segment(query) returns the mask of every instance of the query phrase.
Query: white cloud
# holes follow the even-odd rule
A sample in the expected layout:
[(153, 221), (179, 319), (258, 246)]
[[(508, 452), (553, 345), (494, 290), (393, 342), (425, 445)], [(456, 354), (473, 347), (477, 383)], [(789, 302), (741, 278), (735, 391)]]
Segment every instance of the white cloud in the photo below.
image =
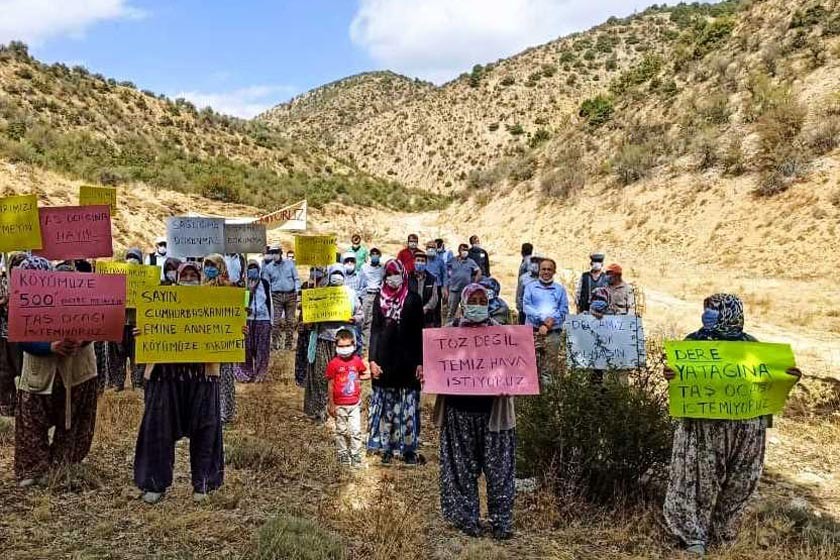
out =
[(141, 18), (145, 13), (129, 5), (127, 0), (35, 0), (0, 0), (0, 43), (6, 43), (12, 40), (20, 40), (33, 44), (38, 44), (56, 36), (82, 36), (89, 27), (102, 21), (120, 19)]
[(484, 63), (512, 55), (528, 47), (538, 45), (575, 31), (580, 31), (602, 22), (612, 15), (621, 17), (652, 4), (654, 0), (359, 0), (359, 6), (350, 27), (350, 38), (383, 67), (440, 83), (453, 78), (478, 63)]
[(244, 118), (251, 118), (297, 93), (296, 88), (289, 86), (267, 86), (263, 85), (238, 89), (226, 92), (214, 92), (182, 91), (172, 97), (177, 98), (182, 97), (190, 101), (200, 108), (211, 107), (217, 112)]

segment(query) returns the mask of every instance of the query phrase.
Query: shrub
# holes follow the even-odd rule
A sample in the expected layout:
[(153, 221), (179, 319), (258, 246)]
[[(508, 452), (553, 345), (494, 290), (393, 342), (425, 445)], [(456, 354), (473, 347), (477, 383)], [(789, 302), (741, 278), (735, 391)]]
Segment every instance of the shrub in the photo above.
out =
[(736, 176), (743, 174), (746, 169), (741, 138), (733, 138), (722, 150), (719, 156), (724, 172), (729, 175)]
[(549, 131), (543, 128), (541, 128), (534, 132), (528, 143), (532, 149), (537, 147), (548, 141), (550, 139), (551, 135)]
[(555, 76), (557, 69), (555, 65), (549, 64), (543, 64), (541, 68), (542, 70), (542, 74), (545, 78), (549, 78)]
[(526, 473), (544, 478), (553, 488), (561, 500), (578, 497), (603, 505), (631, 501), (645, 496), (645, 478), (666, 470), (669, 462), (672, 439), (672, 424), (669, 417), (666, 384), (660, 381), (662, 364), (658, 362), (631, 374), (632, 384), (621, 383), (612, 372), (606, 372), (603, 385), (592, 383), (590, 371), (566, 370), (561, 363), (560, 374), (553, 383), (544, 388), (540, 396), (519, 400), (517, 434), (520, 464)]
[(508, 170), (507, 174), (510, 179), (517, 183), (531, 179), (534, 175), (537, 166), (535, 158), (531, 156), (522, 156), (505, 163), (507, 163)]
[(495, 123), (490, 123), (488, 126), (488, 130), (492, 132), (492, 131), (496, 131), (499, 129), (500, 125), (500, 123), (498, 122), (493, 122)]
[(620, 95), (626, 92), (630, 89), (646, 82), (658, 74), (662, 66), (662, 59), (656, 55), (646, 55), (641, 62), (624, 72), (613, 80), (610, 86), (610, 91), (616, 95)]
[(637, 181), (647, 176), (648, 172), (654, 167), (656, 159), (655, 154), (655, 148), (649, 144), (626, 144), (621, 148), (616, 156), (611, 163), (611, 167), (616, 176), (621, 184), (627, 185)]
[(787, 176), (791, 176), (785, 162), (792, 159), (796, 160), (801, 159), (791, 151), (798, 143), (794, 141), (801, 131), (806, 114), (805, 108), (798, 102), (789, 96), (785, 101), (777, 104), (764, 113), (757, 123), (756, 129), (759, 136), (759, 156), (760, 169), (780, 171)]
[(512, 75), (507, 75), (500, 81), (500, 85), (505, 87), (509, 86), (514, 85), (516, 80), (515, 79)]
[(717, 149), (718, 145), (718, 138), (713, 129), (704, 129), (694, 136), (692, 144), (692, 150), (698, 158), (697, 166), (698, 170), (705, 170), (715, 166), (718, 162), (719, 158)]
[(345, 546), (336, 536), (328, 532), (312, 521), (302, 518), (286, 514), (277, 514), (263, 525), (257, 533), (257, 541), (253, 557), (257, 560), (343, 560), (346, 556)]
[(612, 118), (614, 111), (614, 102), (611, 97), (604, 95), (598, 95), (598, 96), (584, 100), (579, 109), (579, 116), (585, 118), (590, 126), (594, 128), (600, 127)]
[(521, 124), (517, 123), (513, 125), (507, 125), (506, 129), (511, 135), (516, 136), (522, 135), (525, 131)]
[(473, 68), (471, 73), (469, 77), (469, 83), (470, 87), (475, 88), (479, 87), (484, 70), (483, 66), (477, 63)]
[(225, 463), (236, 468), (247, 468), (256, 469), (271, 468), (279, 466), (282, 462), (282, 457), (280, 452), (271, 442), (254, 437), (244, 436), (233, 440), (226, 448), (225, 453)]
[(832, 151), (840, 146), (840, 116), (831, 115), (827, 117), (816, 125), (814, 129), (810, 131), (807, 138), (807, 142), (810, 148), (818, 155), (822, 155)]
[(698, 114), (706, 124), (719, 125), (725, 124), (729, 122), (731, 111), (729, 107), (729, 100), (727, 95), (723, 93), (715, 93), (708, 97), (701, 103), (697, 109)]

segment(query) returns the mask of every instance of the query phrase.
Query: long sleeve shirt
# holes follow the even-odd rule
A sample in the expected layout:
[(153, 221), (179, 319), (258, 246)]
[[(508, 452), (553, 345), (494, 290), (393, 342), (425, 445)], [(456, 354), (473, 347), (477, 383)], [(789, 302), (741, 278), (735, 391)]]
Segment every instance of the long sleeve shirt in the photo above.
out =
[(516, 300), (516, 310), (522, 314), (523, 310), (524, 295), (526, 287), (533, 282), (538, 281), (538, 277), (529, 272), (520, 276), (517, 287)]
[(278, 262), (271, 262), (264, 265), (262, 272), (262, 277), (269, 281), (272, 293), (283, 292), (289, 293), (299, 291), (301, 287), (301, 283), (294, 262), (289, 260), (285, 260)]
[(353, 274), (347, 274), (345, 277), (345, 286), (351, 289), (356, 293), (357, 297), (362, 298), (364, 294), (360, 289), (361, 277), (359, 273), (354, 272)]
[(544, 284), (540, 281), (536, 281), (529, 284), (525, 289), (523, 301), (523, 307), (528, 324), (536, 328), (541, 327), (548, 318), (554, 318), (554, 325), (551, 331), (557, 331), (561, 329), (569, 310), (568, 299), (565, 288), (556, 282), (548, 285)]
[(469, 258), (473, 260), (480, 268), (484, 277), (488, 277), (491, 276), (489, 254), (482, 248), (473, 246), (469, 250)]
[(385, 274), (385, 270), (384, 266), (380, 265), (375, 266), (369, 263), (365, 263), (359, 273), (358, 271), (359, 278), (358, 293), (362, 298), (367, 293), (375, 293), (380, 291)]
[(439, 285), (444, 287), (447, 283), (447, 266), (443, 259), (439, 256), (432, 257), (428, 257), (427, 262), (426, 271), (434, 275)]

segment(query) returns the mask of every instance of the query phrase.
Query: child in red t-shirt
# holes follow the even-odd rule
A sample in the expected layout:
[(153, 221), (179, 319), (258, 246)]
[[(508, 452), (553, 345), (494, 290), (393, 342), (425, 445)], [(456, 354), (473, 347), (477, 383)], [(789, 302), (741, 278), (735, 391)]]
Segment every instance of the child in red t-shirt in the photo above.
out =
[(367, 369), (359, 356), (355, 354), (356, 349), (354, 332), (342, 328), (336, 335), (336, 356), (327, 364), (326, 375), (328, 380), (329, 414), (335, 418), (335, 439), (340, 463), (344, 466), (362, 467), (361, 449), (362, 445), (360, 400), (361, 388), (361, 380), (369, 379), (370, 375), (366, 373)]

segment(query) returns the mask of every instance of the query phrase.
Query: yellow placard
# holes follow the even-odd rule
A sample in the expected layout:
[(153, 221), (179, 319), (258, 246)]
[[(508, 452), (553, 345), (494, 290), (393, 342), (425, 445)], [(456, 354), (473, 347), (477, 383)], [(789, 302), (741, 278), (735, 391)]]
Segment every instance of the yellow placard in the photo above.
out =
[(126, 275), (127, 279), (126, 308), (136, 308), (139, 295), (143, 290), (156, 287), (160, 285), (161, 277), (161, 267), (148, 265), (140, 265), (123, 262), (101, 261), (96, 262), (96, 272), (102, 274)]
[(352, 307), (347, 287), (328, 287), (303, 290), (302, 297), (303, 323), (311, 323), (341, 321), (348, 321), (352, 315)]
[(795, 366), (794, 353), (789, 345), (751, 342), (719, 341), (665, 341), (665, 348), (668, 364), (676, 373), (676, 377), (669, 382), (669, 398), (671, 417), (736, 420), (756, 418), (761, 416), (780, 413), (784, 408), (787, 397), (797, 378), (786, 373), (787, 369)]
[(115, 219), (117, 208), (117, 189), (110, 187), (104, 187), (86, 186), (84, 185), (80, 187), (79, 198), (79, 206), (102, 205), (109, 205), (112, 219)]
[(241, 363), (245, 361), (245, 338), (242, 332), (245, 325), (247, 312), (243, 305), (243, 288), (213, 287), (160, 286), (141, 291), (137, 306), (137, 328), (141, 331), (136, 340), (137, 363)]
[(0, 252), (20, 251), (43, 248), (42, 242), (37, 195), (20, 195), (0, 198)]
[(295, 256), (296, 264), (310, 266), (327, 266), (337, 262), (337, 236), (334, 234), (318, 235), (295, 236)]

